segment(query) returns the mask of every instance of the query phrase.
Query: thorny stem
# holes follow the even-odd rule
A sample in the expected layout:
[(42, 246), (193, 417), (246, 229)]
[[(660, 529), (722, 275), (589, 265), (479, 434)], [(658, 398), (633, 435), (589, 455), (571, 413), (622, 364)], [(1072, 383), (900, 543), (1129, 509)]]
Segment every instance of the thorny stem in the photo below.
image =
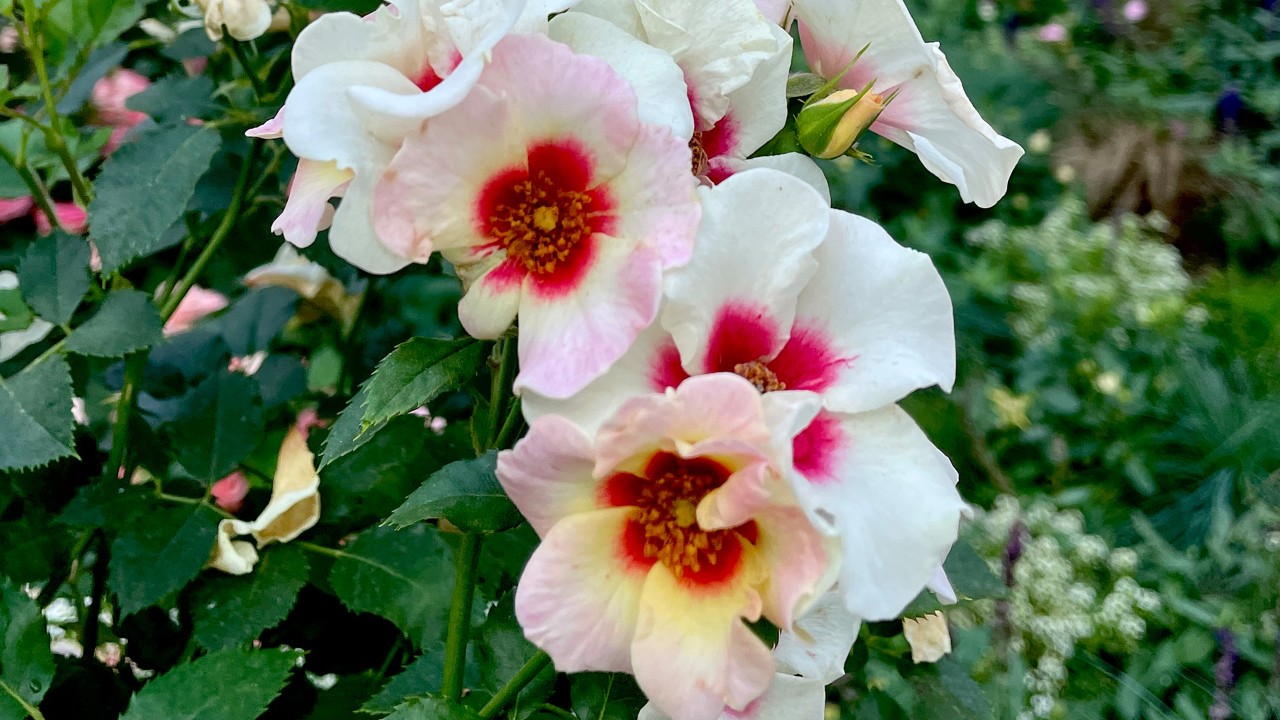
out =
[(476, 575), (482, 543), (482, 535), (469, 533), (463, 536), (462, 543), (455, 557), (455, 581), (448, 620), (445, 653), (445, 662), (442, 680), (442, 693), (447, 700), (458, 702), (462, 694), (472, 604), (476, 581)]
[[(230, 47), (235, 58), (250, 81), (256, 101), (261, 104), (267, 94), (261, 80), (251, 66), (247, 55), (244, 50), (244, 43), (230, 38), (226, 44)], [(225, 24), (222, 32), (227, 33)]]
[(112, 429), (112, 442), (107, 470), (115, 477), (119, 477), (123, 473), (127, 460), (128, 425), (136, 399), (137, 391), (146, 364), (147, 354), (144, 350), (130, 355), (125, 359), (125, 373), (121, 392), (116, 409), (116, 415)]
[(71, 154), (62, 135), (62, 121), (58, 112), (44, 58), (43, 38), (40, 30), (32, 22), (40, 17), (33, 0), (23, 0), (24, 13), (27, 19), (26, 26), (26, 46), (38, 79), (46, 109), (49, 116), (49, 125), (44, 129), (47, 144), (61, 160), (73, 186), (77, 199), (82, 205), (87, 206), (93, 195), (92, 189), (80, 171), (75, 159)]
[(488, 720), (496, 715), (503, 709), (551, 662), (549, 654), (538, 650), (490, 700), (479, 712), (479, 717), (483, 720)]

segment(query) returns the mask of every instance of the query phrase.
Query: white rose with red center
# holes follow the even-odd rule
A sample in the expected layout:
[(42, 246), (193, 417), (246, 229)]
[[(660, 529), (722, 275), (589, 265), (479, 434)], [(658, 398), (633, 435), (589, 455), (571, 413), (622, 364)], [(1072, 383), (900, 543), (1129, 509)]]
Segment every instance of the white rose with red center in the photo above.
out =
[(948, 390), (954, 378), (954, 341), (949, 294), (927, 256), (901, 247), (873, 222), (829, 208), (812, 189), (785, 173), (760, 169), (739, 173), (714, 189), (701, 189), (704, 215), (693, 260), (669, 276), (660, 321), (640, 335), (631, 350), (605, 374), (567, 401), (526, 393), (523, 407), (530, 418), (556, 412), (590, 430), (628, 397), (678, 386), (687, 376), (721, 372), (741, 374), (761, 392), (767, 407), (797, 393), (818, 395), (824, 408), (791, 443), (793, 490), (817, 528), (840, 537), (845, 551), (839, 580), (849, 611), (865, 619), (892, 619), (927, 585), (955, 539), (964, 505), (955, 489), (956, 475), (949, 462), (895, 403), (913, 390), (936, 384)]
[[(640, 121), (633, 88), (602, 60), (572, 52), (568, 47), (541, 36), (509, 36), (493, 50), (491, 62), (479, 84), (463, 102), (408, 138), (378, 184), (374, 205), (378, 235), (394, 255), (423, 263), (437, 249), (457, 267), (467, 289), (458, 309), (462, 325), (476, 338), (498, 338), (518, 317), (520, 373), (514, 384), (553, 397), (568, 397), (605, 371), (656, 317), (663, 272), (689, 260), (700, 212), (689, 167), (690, 149), (665, 126)], [(684, 93), (678, 84), (668, 91)]]

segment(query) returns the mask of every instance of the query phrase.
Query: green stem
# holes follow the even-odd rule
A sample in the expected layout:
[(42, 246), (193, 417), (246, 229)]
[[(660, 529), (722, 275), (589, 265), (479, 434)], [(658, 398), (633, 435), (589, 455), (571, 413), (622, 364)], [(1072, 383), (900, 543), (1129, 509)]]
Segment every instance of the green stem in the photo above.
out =
[(94, 653), (98, 643), (103, 597), (106, 591), (109, 556), (108, 544), (104, 534), (97, 532), (97, 545), (93, 568), (90, 601), (84, 620), (82, 638), (85, 659), (90, 662), (94, 661)]
[(125, 467), (127, 460), (128, 425), (136, 399), (137, 391), (148, 355), (144, 350), (130, 355), (125, 359), (125, 373), (120, 397), (117, 404), (115, 421), (112, 430), (112, 439), (108, 467), (113, 477), (119, 477)]
[(502, 710), (550, 663), (551, 657), (542, 651), (537, 651), (516, 673), (483, 707), (479, 712), (479, 717), (483, 720), (488, 720), (494, 717)]
[(176, 310), (182, 299), (195, 283), (203, 270), (222, 243), (234, 228), (236, 222), (239, 218), (239, 210), (244, 201), (247, 187), (261, 149), (261, 142), (255, 140), (241, 168), (232, 198), (220, 223), (191, 267), (168, 297), (161, 310), (162, 319), (167, 320)]
[(465, 534), (455, 557), (455, 581), (448, 621), (445, 652), (445, 662), (442, 680), (442, 691), (445, 699), (456, 702), (461, 698), (465, 671), (466, 652), (470, 627), (471, 608), (474, 595), (476, 576), (483, 536), (476, 534)]
[(497, 442), (500, 435), (500, 418), (504, 418), (507, 399), (511, 397), (511, 389), (517, 366), (517, 341), (513, 338), (502, 338), (497, 341), (495, 351), (500, 357), (498, 366), (494, 370), (492, 378), (489, 411), (489, 430), (487, 434), (488, 448), (497, 447)]
[(515, 437), (522, 423), (521, 400), (517, 397), (512, 401), (505, 421), (494, 443), (494, 447), (500, 450), (507, 449), (514, 445)]
[(62, 135), (62, 120), (57, 110), (51, 84), (45, 63), (42, 31), (30, 20), (40, 18), (33, 0), (23, 0), (24, 15), (28, 18), (27, 29), (27, 46), (32, 64), (36, 72), (46, 109), (49, 116), (49, 123), (45, 131), (46, 143), (60, 159), (67, 172), (78, 200), (84, 207), (88, 205), (93, 196), (92, 189), (80, 171), (75, 159), (71, 154)]
[[(228, 39), (226, 44), (230, 47), (235, 58), (240, 65), (250, 81), (257, 104), (261, 105), (263, 99), (267, 93), (262, 84), (262, 79), (255, 73), (250, 64), (241, 41), (235, 40), (226, 35)], [(224, 34), (226, 30), (224, 25)]]
[(189, 505), (205, 505), (225, 519), (235, 519), (234, 515), (212, 504), (208, 503), (205, 499), (188, 497), (169, 494), (162, 492), (156, 492), (155, 495), (158, 499), (169, 502), (179, 503)]
[(46, 720), (37, 707), (29, 703), (11, 687), (6, 683), (0, 680), (0, 689), (2, 689), (17, 702), (28, 715), (34, 720)]

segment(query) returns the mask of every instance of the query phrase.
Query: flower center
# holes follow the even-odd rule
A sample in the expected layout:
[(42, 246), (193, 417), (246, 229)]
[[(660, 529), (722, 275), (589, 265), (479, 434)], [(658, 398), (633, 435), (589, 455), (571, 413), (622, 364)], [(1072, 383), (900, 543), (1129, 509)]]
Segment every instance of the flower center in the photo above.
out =
[(689, 147), (692, 154), (692, 172), (694, 176), (699, 177), (706, 175), (709, 167), (709, 155), (703, 144), (703, 131), (695, 131), (692, 136), (689, 142)]
[(728, 470), (717, 463), (703, 459), (686, 460), (669, 455), (662, 456), (646, 481), (638, 484), (633, 502), (637, 509), (635, 520), (643, 531), (643, 557), (663, 563), (678, 578), (696, 580), (718, 577), (733, 569), (740, 551), (737, 535), (742, 528), (706, 531), (699, 527), (696, 517), (696, 506), (707, 494), (721, 485), (729, 474)]
[(507, 256), (524, 267), (527, 272), (536, 275), (552, 274), (571, 257), (574, 251), (594, 231), (591, 219), (593, 197), (590, 192), (562, 187), (550, 173), (539, 170), (512, 184), (487, 218), (491, 236), (506, 250)]
[(774, 372), (758, 359), (749, 362), (735, 364), (733, 370), (738, 375), (748, 380), (762, 393), (787, 389), (786, 383), (781, 381)]

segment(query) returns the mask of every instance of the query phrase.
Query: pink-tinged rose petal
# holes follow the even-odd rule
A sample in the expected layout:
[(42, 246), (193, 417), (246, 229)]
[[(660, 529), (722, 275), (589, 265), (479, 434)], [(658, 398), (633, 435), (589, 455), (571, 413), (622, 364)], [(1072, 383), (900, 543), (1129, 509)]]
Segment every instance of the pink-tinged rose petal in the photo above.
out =
[(716, 720), (726, 708), (742, 710), (766, 692), (774, 679), (774, 666), (767, 646), (742, 622), (759, 618), (760, 599), (746, 582), (733, 582), (711, 587), (692, 589), (678, 581), (664, 565), (655, 565), (643, 586), (630, 661), (639, 684), (654, 704), (674, 720)]
[(212, 313), (227, 307), (228, 301), (224, 294), (197, 286), (193, 286), (182, 299), (174, 312), (166, 322), (163, 333), (167, 336), (188, 330), (200, 319)]
[(834, 583), (834, 570), (828, 551), (829, 540), (825, 539), (806, 518), (804, 512), (797, 508), (771, 507), (757, 513), (754, 518), (760, 532), (755, 546), (764, 561), (772, 570), (761, 591), (764, 613), (782, 628), (790, 628), (797, 618), (809, 609), (818, 597)]
[(208, 57), (185, 58), (181, 62), (189, 77), (195, 77), (203, 74), (207, 68), (209, 60)]
[(309, 407), (298, 412), (294, 425), (302, 436), (304, 440), (308, 438), (310, 429), (317, 427), (324, 427), (328, 425), (328, 421), (321, 418), (314, 407)]
[(634, 510), (626, 506), (570, 515), (555, 524), (529, 560), (516, 591), (516, 615), (529, 640), (552, 655), (557, 670), (564, 672), (595, 671), (631, 672), (631, 649), (641, 594), (651, 565), (634, 561), (622, 548), (624, 530)]
[(553, 415), (536, 419), (531, 424), (528, 434), (511, 450), (500, 452), (497, 464), (497, 476), (509, 496), (540, 536), (545, 536), (557, 522), (573, 514), (586, 512), (601, 506), (597, 500), (593, 472), (594, 460), (590, 441), (580, 430), (563, 417)]
[[(88, 222), (87, 212), (74, 203), (66, 202), (55, 202), (53, 208), (58, 218), (58, 222), (66, 232), (73, 234), (81, 234), (86, 230)], [(36, 208), (34, 218), (38, 234), (45, 236), (53, 232), (53, 226), (44, 212)]]
[(250, 486), (246, 476), (240, 471), (236, 471), (214, 483), (211, 489), (211, 494), (217, 506), (229, 512), (237, 512), (243, 505), (243, 500), (247, 496)]
[(6, 223), (24, 216), (31, 212), (34, 207), (34, 199), (30, 196), (11, 198), (12, 199), (0, 198), (0, 223)]
[[(824, 720), (826, 705), (826, 682), (782, 673), (776, 675), (769, 690), (740, 710), (725, 708), (718, 720)], [(639, 713), (638, 720), (670, 720), (669, 716), (663, 713), (652, 703), (648, 703)]]
[(304, 159), (299, 161), (297, 170), (290, 184), (287, 201), (284, 210), (271, 226), (272, 232), (283, 235), (288, 242), (297, 247), (306, 247), (313, 243), (318, 232), (329, 227), (334, 215), (334, 208), (329, 202), (330, 198), (340, 195), (355, 175), (351, 171), (339, 169), (335, 162), (318, 162)]
[(152, 83), (149, 79), (133, 70), (118, 68), (97, 81), (92, 88), (90, 100), (97, 114), (97, 118), (102, 124), (120, 127), (133, 127), (148, 118), (145, 113), (128, 109), (126, 103), (129, 98), (147, 88)]
[(283, 137), (284, 127), (285, 107), (281, 107), (275, 116), (261, 125), (250, 129), (245, 132), (246, 137), (265, 139), (279, 139)]
[(1133, 24), (1142, 21), (1148, 15), (1149, 9), (1146, 0), (1128, 0), (1123, 7), (1122, 13), (1125, 19)]

